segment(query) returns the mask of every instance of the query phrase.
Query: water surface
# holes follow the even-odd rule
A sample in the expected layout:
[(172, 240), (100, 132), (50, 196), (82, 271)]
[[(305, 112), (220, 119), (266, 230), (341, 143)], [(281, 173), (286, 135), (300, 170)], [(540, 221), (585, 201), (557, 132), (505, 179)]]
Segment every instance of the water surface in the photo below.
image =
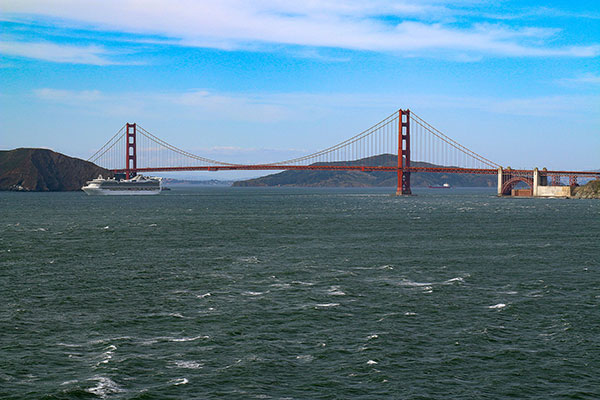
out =
[(178, 188), (154, 197), (94, 197), (79, 193), (0, 193), (0, 398), (208, 399), (213, 398), (335, 399), (428, 398), (600, 398), (600, 202), (592, 200), (499, 199), (488, 189), (419, 190), (416, 197), (392, 197), (392, 189), (325, 189)]

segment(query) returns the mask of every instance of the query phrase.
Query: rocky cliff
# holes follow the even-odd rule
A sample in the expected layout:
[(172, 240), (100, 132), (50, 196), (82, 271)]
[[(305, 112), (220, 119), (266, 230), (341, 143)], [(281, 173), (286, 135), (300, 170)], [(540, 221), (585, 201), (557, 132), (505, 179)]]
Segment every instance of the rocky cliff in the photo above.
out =
[(577, 198), (593, 198), (600, 199), (600, 180), (595, 180), (589, 182), (585, 185), (577, 187), (574, 189), (572, 197)]
[(111, 172), (90, 162), (64, 155), (47, 149), (25, 148), (21, 148), (13, 150), (0, 151), (0, 190), (29, 191), (75, 191), (80, 190), (87, 180), (95, 179), (100, 173), (104, 176), (112, 176)]

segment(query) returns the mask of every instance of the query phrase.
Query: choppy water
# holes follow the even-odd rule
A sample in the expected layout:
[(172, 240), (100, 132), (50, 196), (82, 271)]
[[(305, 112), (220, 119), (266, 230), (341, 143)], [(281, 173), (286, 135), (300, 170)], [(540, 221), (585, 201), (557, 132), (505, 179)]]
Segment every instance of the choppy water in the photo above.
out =
[(205, 189), (179, 189), (153, 197), (93, 197), (80, 193), (0, 193), (0, 398), (29, 399), (65, 399), (78, 398), (135, 399), (284, 398), (288, 399), (475, 398), (600, 398), (600, 201), (586, 200), (500, 199), (483, 190), (421, 191), (418, 196), (406, 198), (390, 196), (391, 190), (275, 189), (209, 188)]

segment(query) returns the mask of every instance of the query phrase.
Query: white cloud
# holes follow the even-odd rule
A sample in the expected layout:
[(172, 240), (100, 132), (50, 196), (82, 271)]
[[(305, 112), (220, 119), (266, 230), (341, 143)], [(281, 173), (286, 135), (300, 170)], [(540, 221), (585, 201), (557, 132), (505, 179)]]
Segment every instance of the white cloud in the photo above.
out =
[(8, 41), (0, 41), (0, 54), (36, 59), (53, 62), (78, 64), (101, 65), (99, 66), (119, 64), (107, 58), (110, 54), (106, 49), (101, 46), (92, 45), (88, 46), (78, 46), (52, 43), (48, 42), (30, 42)]
[(390, 52), (428, 52), (434, 50), (445, 50), (505, 56), (550, 56), (591, 57), (600, 54), (600, 46), (594, 44), (585, 46), (550, 47), (544, 41), (560, 32), (556, 29), (529, 27), (514, 29), (503, 25), (487, 24), (462, 27), (446, 24), (426, 22), (432, 14), (439, 15), (449, 11), (437, 2), (376, 0), (372, 2), (358, 1), (311, 1), (301, 2), (277, 0), (246, 1), (240, 0), (203, 1), (185, 0), (154, 0), (143, 2), (135, 0), (58, 0), (42, 2), (34, 0), (9, 0), (4, 2), (4, 12), (14, 16), (34, 16), (54, 19), (71, 26), (140, 34), (158, 35), (175, 40), (182, 45), (230, 49), (279, 44)]

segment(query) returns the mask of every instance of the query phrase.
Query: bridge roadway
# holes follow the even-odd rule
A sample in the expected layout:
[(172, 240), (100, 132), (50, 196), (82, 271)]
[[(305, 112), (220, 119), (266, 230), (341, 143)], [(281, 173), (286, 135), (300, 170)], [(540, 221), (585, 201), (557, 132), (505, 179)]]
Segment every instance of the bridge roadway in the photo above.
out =
[[(232, 164), (230, 165), (219, 165), (187, 167), (164, 167), (138, 168), (129, 171), (142, 173), (147, 172), (166, 172), (189, 171), (214, 171), (237, 170), (319, 170), (342, 171), (363, 171), (367, 172), (380, 171), (386, 171), (395, 172), (400, 169), (396, 166), (359, 166), (337, 165), (318, 165), (300, 166), (296, 165), (250, 164), (246, 165), (240, 164)], [(464, 168), (440, 167), (411, 167), (401, 168), (405, 172), (451, 173), (469, 174), (492, 175), (498, 174), (498, 169)], [(561, 171), (539, 170), (541, 176), (563, 176), (600, 177), (600, 172), (584, 171)], [(533, 170), (505, 169), (503, 173), (514, 175), (533, 175)], [(127, 169), (116, 169), (112, 172), (119, 173), (123, 173), (128, 171)]]

